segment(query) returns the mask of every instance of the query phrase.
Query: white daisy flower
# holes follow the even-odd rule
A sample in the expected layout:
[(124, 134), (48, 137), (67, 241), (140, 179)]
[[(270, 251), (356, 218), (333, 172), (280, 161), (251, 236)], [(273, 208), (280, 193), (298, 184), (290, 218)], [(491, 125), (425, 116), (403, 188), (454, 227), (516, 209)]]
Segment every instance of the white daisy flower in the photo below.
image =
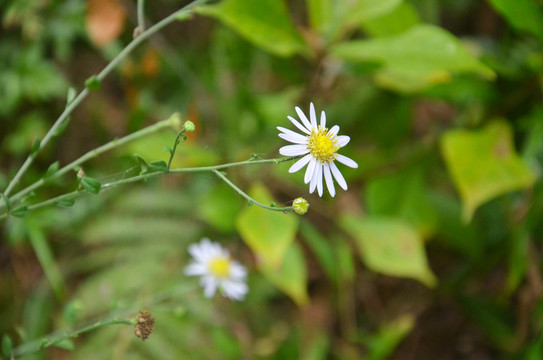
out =
[(200, 284), (204, 289), (204, 295), (208, 298), (212, 297), (219, 288), (222, 295), (233, 300), (243, 300), (248, 291), (248, 287), (246, 283), (247, 270), (244, 266), (230, 257), (228, 250), (222, 248), (220, 244), (211, 241), (207, 238), (202, 238), (200, 243), (189, 246), (188, 250), (194, 260), (185, 268), (184, 273), (190, 276), (201, 276)]
[(344, 178), (334, 162), (336, 160), (341, 163), (352, 168), (358, 168), (358, 163), (347, 157), (339, 154), (336, 152), (350, 141), (350, 137), (343, 135), (338, 136), (339, 126), (335, 125), (329, 129), (326, 126), (326, 115), (324, 111), (321, 112), (320, 120), (320, 124), (317, 124), (317, 118), (314, 105), (310, 103), (310, 121), (298, 106), (295, 109), (301, 121), (301, 123), (289, 115), (288, 119), (304, 134), (300, 134), (282, 127), (276, 127), (282, 132), (278, 135), (283, 139), (295, 144), (281, 147), (279, 151), (281, 155), (288, 156), (298, 156), (305, 155), (289, 168), (289, 172), (292, 173), (296, 172), (307, 165), (304, 182), (310, 184), (309, 188), (311, 194), (317, 188), (319, 196), (323, 196), (323, 173), (330, 196), (335, 197), (335, 192), (333, 177), (342, 189), (347, 190), (347, 184)]

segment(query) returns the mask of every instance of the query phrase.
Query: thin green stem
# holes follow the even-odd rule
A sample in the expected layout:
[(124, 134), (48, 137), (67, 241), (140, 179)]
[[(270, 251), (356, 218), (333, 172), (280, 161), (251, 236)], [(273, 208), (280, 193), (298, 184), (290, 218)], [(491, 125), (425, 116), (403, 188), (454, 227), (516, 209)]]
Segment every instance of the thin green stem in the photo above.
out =
[(285, 212), (286, 211), (293, 211), (293, 207), (292, 206), (288, 207), (281, 207), (281, 208), (270, 206), (265, 205), (257, 201), (244, 192), (235, 185), (224, 175), (219, 171), (217, 170), (213, 170), (214, 173), (226, 183), (242, 196), (249, 201), (249, 204), (254, 204), (268, 210)]
[[(182, 18), (180, 15), (191, 12), (192, 8), (208, 0), (196, 0), (165, 18), (142, 33), (134, 39), (97, 75), (98, 80), (103, 80), (121, 61), (125, 59), (130, 52), (146, 39), (167, 25), (178, 19)], [(18, 184), (23, 175), (31, 165), (34, 159), (39, 152), (55, 135), (59, 127), (69, 120), (69, 116), (78, 105), (85, 99), (89, 92), (85, 87), (73, 101), (69, 103), (63, 112), (49, 130), (41, 141), (39, 149), (29, 155), (14, 177), (9, 183), (3, 195), (9, 196), (14, 187)]]
[(42, 178), (33, 184), (13, 195), (10, 199), (13, 204), (16, 201), (45, 184), (45, 183), (60, 177), (71, 170), (73, 170), (81, 164), (100, 155), (105, 152), (124, 145), (139, 138), (143, 137), (168, 127), (174, 128), (180, 122), (178, 113), (167, 119), (159, 122), (155, 124), (135, 132), (119, 139), (115, 139), (93, 150), (88, 152), (79, 158), (65, 166), (47, 178)]
[(181, 131), (179, 131), (176, 137), (173, 148), (170, 153), (170, 156), (167, 167), (168, 171), (170, 171), (171, 164), (176, 150), (178, 144), (179, 144), (181, 136), (182, 136), (185, 131), (184, 127)]
[(139, 32), (143, 32), (145, 31), (144, 12), (144, 5), (145, 1), (143, 0), (138, 0), (137, 3), (137, 16)]
[[(212, 166), (195, 167), (189, 168), (172, 169), (168, 171), (159, 171), (138, 175), (108, 183), (102, 185), (100, 192), (122, 185), (132, 183), (157, 177), (162, 175), (184, 173), (211, 172), (224, 169), (247, 165), (270, 164), (278, 164), (296, 159), (300, 156), (292, 156), (290, 157), (275, 159), (248, 160), (239, 162), (223, 164)], [(83, 190), (78, 190), (61, 195), (27, 207), (28, 211), (36, 210), (45, 207), (56, 204), (60, 201), (65, 200), (74, 199), (80, 196), (87, 194), (87, 192)], [(292, 210), (292, 207), (282, 208), (268, 207), (257, 202), (252, 199), (248, 199), (258, 205), (271, 210), (280, 211), (288, 211)], [(244, 197), (248, 196), (228, 180), (229, 184)], [(0, 214), (0, 221), (8, 217), (10, 213)]]
[(74, 331), (70, 331), (63, 334), (55, 335), (49, 337), (45, 337), (27, 344), (21, 346), (13, 350), (11, 354), (12, 357), (17, 357), (36, 352), (48, 347), (53, 346), (65, 340), (78, 337), (80, 335), (106, 326), (117, 325), (125, 325), (134, 326), (134, 322), (130, 320), (114, 319), (104, 321), (100, 321), (90, 325)]

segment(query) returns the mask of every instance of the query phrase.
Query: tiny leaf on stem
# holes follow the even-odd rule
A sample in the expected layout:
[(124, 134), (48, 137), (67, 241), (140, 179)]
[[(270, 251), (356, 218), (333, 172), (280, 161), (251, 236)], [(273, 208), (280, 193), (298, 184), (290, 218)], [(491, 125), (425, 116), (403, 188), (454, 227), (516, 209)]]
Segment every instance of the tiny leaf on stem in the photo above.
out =
[(141, 155), (137, 154), (133, 154), (133, 156), (137, 159), (139, 166), (140, 164), (140, 170), (141, 168), (140, 174), (144, 174), (148, 172), (149, 172), (149, 165), (146, 161)]
[(98, 180), (88, 177), (85, 176), (81, 178), (80, 183), (83, 189), (87, 190), (89, 192), (94, 194), (98, 194), (99, 193), (101, 188), (101, 184)]
[(59, 163), (60, 162), (56, 161), (50, 165), (47, 170), (44, 176), (44, 178), (47, 178), (51, 176), (58, 171), (59, 167)]
[(74, 205), (75, 201), (75, 200), (70, 198), (68, 199), (63, 199), (56, 202), (55, 201), (55, 205), (59, 206), (60, 207), (70, 207)]
[(33, 142), (32, 144), (31, 151), (31, 155), (34, 156), (39, 151), (41, 142), (39, 138), (36, 137)]
[(99, 90), (101, 86), (101, 80), (95, 75), (93, 75), (85, 81), (85, 87), (90, 90), (92, 91), (95, 90)]
[(73, 342), (71, 340), (67, 339), (64, 339), (54, 344), (54, 346), (65, 350), (71, 351), (75, 350), (75, 346)]
[(22, 218), (27, 216), (29, 211), (27, 206), (21, 206), (11, 211), (11, 215), (17, 217)]
[(166, 162), (164, 161), (154, 161), (150, 163), (149, 164), (149, 168), (154, 171), (158, 171), (167, 172), (168, 170), (168, 166)]

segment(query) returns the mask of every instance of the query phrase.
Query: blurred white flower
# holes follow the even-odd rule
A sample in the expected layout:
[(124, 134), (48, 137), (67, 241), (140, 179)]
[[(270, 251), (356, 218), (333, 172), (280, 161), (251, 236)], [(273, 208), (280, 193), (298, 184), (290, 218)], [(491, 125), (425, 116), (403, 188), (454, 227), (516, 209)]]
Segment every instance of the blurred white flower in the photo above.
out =
[(185, 268), (184, 273), (190, 276), (201, 276), (200, 284), (204, 289), (204, 295), (208, 298), (212, 297), (219, 288), (222, 295), (233, 300), (243, 300), (248, 291), (248, 287), (246, 283), (247, 270), (244, 266), (230, 257), (229, 252), (218, 243), (212, 242), (207, 238), (203, 238), (199, 243), (190, 245), (188, 250), (194, 260)]
[(316, 187), (320, 197), (323, 193), (323, 176), (330, 194), (333, 198), (336, 194), (333, 177), (342, 189), (347, 190), (347, 184), (344, 178), (334, 162), (336, 160), (341, 163), (352, 168), (358, 168), (358, 163), (347, 157), (339, 154), (336, 152), (350, 141), (350, 137), (343, 135), (338, 136), (339, 126), (335, 125), (331, 129), (326, 128), (326, 115), (324, 111), (321, 112), (320, 120), (320, 124), (317, 124), (317, 118), (314, 105), (310, 103), (310, 121), (298, 106), (295, 109), (301, 121), (301, 123), (289, 115), (288, 118), (303, 134), (298, 133), (282, 127), (276, 127), (282, 132), (278, 135), (283, 139), (295, 144), (281, 147), (279, 153), (285, 156), (298, 156), (305, 155), (288, 169), (290, 173), (294, 173), (307, 165), (304, 182), (310, 184), (309, 189), (312, 194)]

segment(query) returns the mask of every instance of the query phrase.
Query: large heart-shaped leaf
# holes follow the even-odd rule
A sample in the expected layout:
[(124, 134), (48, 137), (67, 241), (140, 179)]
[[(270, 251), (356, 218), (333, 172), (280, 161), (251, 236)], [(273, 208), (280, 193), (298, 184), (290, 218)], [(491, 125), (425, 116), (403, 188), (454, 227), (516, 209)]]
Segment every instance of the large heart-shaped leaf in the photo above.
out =
[(378, 62), (383, 66), (376, 72), (376, 80), (381, 86), (402, 92), (416, 92), (435, 84), (449, 82), (453, 73), (473, 72), (492, 80), (496, 75), (490, 68), (480, 62), (470, 54), (459, 40), (451, 34), (441, 28), (430, 25), (418, 25), (399, 35), (366, 40), (351, 41), (340, 44), (332, 49), (332, 54), (344, 60), (351, 61)]
[(355, 240), (364, 262), (371, 270), (393, 276), (412, 278), (420, 281), (428, 286), (434, 286), (437, 280), (428, 265), (423, 242), (414, 229), (407, 223), (397, 218), (375, 217), (346, 216), (341, 219), (340, 224)]
[[(263, 262), (273, 267), (278, 268), (281, 266), (285, 253), (294, 240), (298, 226), (298, 218), (293, 214), (286, 214), (268, 210), (252, 205), (241, 212), (236, 223), (237, 229), (243, 240), (259, 258)], [(267, 189), (261, 184), (255, 184), (249, 192), (250, 196), (261, 203), (270, 204), (273, 200)]]
[(504, 122), (493, 122), (483, 129), (476, 131), (459, 129), (448, 131), (443, 137), (441, 143), (441, 150), (448, 168), (459, 191), (463, 202), (463, 217), (464, 221), (470, 221), (476, 208), (485, 202), (502, 194), (531, 186), (535, 180), (535, 176), (533, 172), (515, 152), (512, 142), (512, 133), (508, 124)]

